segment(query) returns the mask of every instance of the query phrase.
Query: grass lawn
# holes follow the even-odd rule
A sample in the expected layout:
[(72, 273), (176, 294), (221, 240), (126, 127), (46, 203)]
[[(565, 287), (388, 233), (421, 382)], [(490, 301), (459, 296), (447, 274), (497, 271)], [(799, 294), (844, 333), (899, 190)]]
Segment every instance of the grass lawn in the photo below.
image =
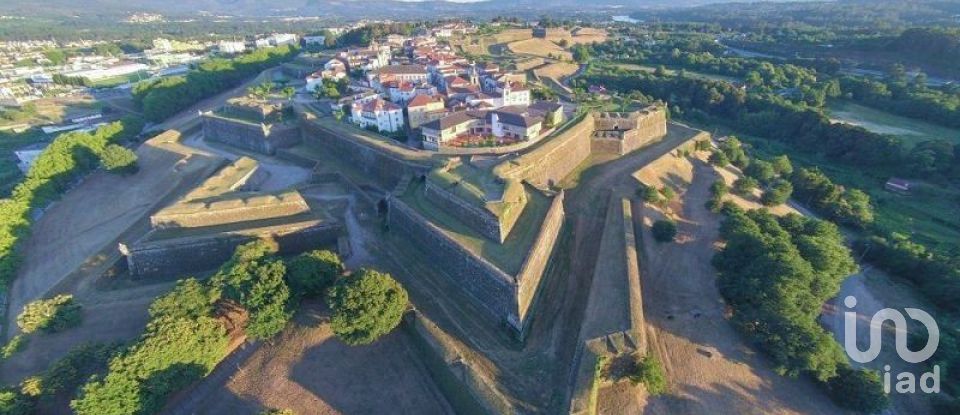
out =
[[(699, 72), (687, 69), (685, 71), (689, 76), (702, 79), (726, 82), (730, 83), (739, 81), (738, 78), (729, 76)], [(656, 66), (618, 63), (614, 65), (620, 68), (632, 71), (639, 71), (651, 73), (656, 70)], [(679, 70), (667, 67), (667, 75), (674, 75)]]
[(96, 88), (110, 88), (132, 82), (136, 82), (142, 80), (150, 79), (150, 74), (145, 71), (140, 71), (131, 74), (123, 75), (100, 79), (95, 81), (90, 81), (89, 87)]
[(522, 264), (536, 237), (550, 204), (550, 199), (530, 187), (526, 187), (528, 202), (516, 224), (503, 244), (493, 241), (477, 233), (454, 217), (427, 200), (421, 183), (412, 184), (401, 200), (417, 211), (470, 251), (483, 257), (510, 275), (517, 275)]
[(911, 147), (921, 141), (933, 139), (946, 139), (954, 143), (960, 143), (960, 130), (940, 126), (920, 120), (900, 116), (847, 101), (832, 101), (828, 107), (831, 120), (860, 126), (875, 133), (895, 135), (903, 139), (907, 145)]

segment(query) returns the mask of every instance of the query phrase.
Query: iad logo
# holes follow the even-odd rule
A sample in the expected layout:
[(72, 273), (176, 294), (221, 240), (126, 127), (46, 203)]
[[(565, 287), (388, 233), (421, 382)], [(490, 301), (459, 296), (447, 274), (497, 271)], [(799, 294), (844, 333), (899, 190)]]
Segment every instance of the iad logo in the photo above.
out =
[[(925, 325), (928, 335), (927, 343), (920, 351), (910, 351), (907, 346), (908, 338), (907, 321), (902, 313), (894, 309), (886, 308), (874, 314), (870, 322), (869, 345), (866, 351), (859, 350), (857, 343), (857, 314), (852, 311), (844, 311), (844, 348), (852, 360), (861, 363), (871, 362), (879, 356), (882, 344), (881, 336), (883, 324), (887, 321), (891, 321), (895, 328), (895, 347), (900, 358), (909, 363), (921, 363), (931, 358), (939, 345), (939, 328), (932, 316), (920, 309), (906, 308), (907, 316)], [(925, 393), (940, 393), (939, 366), (934, 364), (932, 372), (923, 373), (919, 380), (919, 388)], [(915, 393), (918, 383), (914, 373), (904, 372), (896, 375), (896, 392), (901, 393)], [(891, 365), (885, 365), (883, 375), (885, 393), (891, 393)], [(844, 305), (849, 309), (853, 309), (857, 304), (856, 298), (848, 295), (844, 300)]]

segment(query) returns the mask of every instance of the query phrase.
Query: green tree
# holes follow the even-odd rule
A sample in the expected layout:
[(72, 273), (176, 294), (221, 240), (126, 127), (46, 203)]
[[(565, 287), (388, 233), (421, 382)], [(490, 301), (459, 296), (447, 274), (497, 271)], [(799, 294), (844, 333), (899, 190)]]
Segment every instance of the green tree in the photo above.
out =
[(114, 144), (109, 144), (104, 149), (100, 155), (101, 162), (105, 170), (113, 173), (130, 174), (136, 173), (139, 169), (138, 162), (138, 158), (135, 152), (125, 147)]
[(782, 179), (777, 179), (771, 186), (764, 191), (761, 198), (761, 202), (766, 206), (776, 206), (785, 203), (790, 197), (793, 191), (793, 187), (789, 181)]
[(362, 269), (354, 275), (340, 279), (328, 292), (328, 303), (333, 311), (331, 326), (335, 334), (344, 342), (351, 345), (360, 345), (372, 343), (382, 336), (388, 333), (399, 324), (408, 302), (407, 291), (395, 280), (390, 275), (367, 269)]
[(291, 288), (295, 294), (307, 297), (314, 297), (323, 295), (326, 291), (344, 271), (344, 266), (338, 255), (328, 250), (314, 250), (300, 255), (289, 261), (287, 265), (287, 278)]
[(880, 376), (876, 371), (850, 368), (847, 364), (838, 369), (837, 375), (829, 380), (827, 384), (827, 389), (832, 398), (843, 408), (861, 413), (870, 414), (880, 412), (889, 406), (889, 398), (884, 392)]
[(656, 220), (653, 224), (651, 229), (654, 239), (659, 242), (669, 242), (673, 241), (677, 233), (677, 226), (676, 222), (669, 220)]
[(740, 195), (745, 197), (751, 195), (753, 190), (759, 187), (759, 182), (752, 177), (743, 177), (736, 180), (733, 184), (732, 189), (733, 193)]
[(74, 302), (72, 295), (65, 295), (61, 294), (49, 299), (32, 301), (25, 306), (22, 312), (17, 318), (17, 324), (24, 333), (30, 333), (40, 330), (55, 332), (64, 330), (80, 324), (81, 317), (80, 304)]
[(794, 172), (793, 166), (789, 158), (785, 155), (779, 155), (781, 156), (774, 157), (771, 161), (772, 166), (776, 174), (782, 177), (789, 177)]

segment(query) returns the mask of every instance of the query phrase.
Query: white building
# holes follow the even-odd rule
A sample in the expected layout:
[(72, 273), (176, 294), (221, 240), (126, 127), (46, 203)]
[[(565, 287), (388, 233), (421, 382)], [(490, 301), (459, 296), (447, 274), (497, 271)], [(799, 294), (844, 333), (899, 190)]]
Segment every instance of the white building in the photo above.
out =
[(379, 98), (373, 100), (364, 104), (356, 103), (352, 106), (352, 112), (351, 117), (354, 123), (362, 128), (375, 127), (378, 131), (385, 132), (396, 132), (402, 130), (404, 126), (402, 107)]
[(232, 54), (244, 52), (246, 48), (245, 42), (241, 41), (228, 41), (225, 40), (218, 42), (217, 47), (219, 52), (223, 53)]

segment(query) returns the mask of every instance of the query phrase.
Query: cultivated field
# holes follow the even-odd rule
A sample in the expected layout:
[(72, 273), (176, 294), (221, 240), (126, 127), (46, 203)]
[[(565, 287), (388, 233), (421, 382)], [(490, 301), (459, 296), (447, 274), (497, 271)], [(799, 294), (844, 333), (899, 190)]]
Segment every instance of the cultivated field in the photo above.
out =
[(877, 133), (895, 135), (902, 138), (910, 146), (925, 140), (942, 139), (955, 143), (960, 143), (960, 130), (945, 127), (912, 118), (905, 117), (846, 101), (836, 101), (829, 104), (829, 114), (832, 121), (856, 125)]
[(190, 390), (177, 396), (167, 409), (173, 414), (210, 413), (257, 413), (263, 410), (290, 408), (297, 414), (449, 414), (453, 413), (431, 378), (407, 334), (399, 328), (371, 345), (354, 347), (346, 345), (335, 338), (328, 323), (328, 311), (319, 303), (305, 304), (290, 325), (273, 341), (256, 345), (253, 353), (240, 352), (230, 357), (207, 378)]
[[(782, 414), (791, 413), (820, 414), (841, 413), (810, 380), (785, 378), (775, 373), (765, 358), (749, 346), (727, 321), (725, 307), (716, 286), (716, 273), (710, 264), (718, 234), (719, 216), (706, 209), (710, 184), (720, 176), (702, 154), (697, 158), (678, 158), (669, 154), (639, 171), (636, 176), (653, 185), (668, 185), (677, 190), (678, 198), (666, 212), (635, 203), (635, 218), (640, 218), (642, 230), (641, 268), (645, 314), (651, 350), (663, 363), (669, 382), (668, 394), (650, 399), (645, 410), (651, 413), (679, 413)], [(654, 241), (649, 229), (653, 221), (669, 215), (679, 223), (677, 243), (659, 244)]]
[(579, 69), (579, 65), (571, 63), (559, 62), (558, 62), (545, 65), (538, 68), (534, 69), (534, 73), (539, 77), (544, 78), (551, 78), (557, 81), (561, 81), (565, 78), (574, 74)]
[(550, 57), (566, 60), (572, 60), (572, 54), (552, 41), (546, 39), (536, 38), (512, 42), (507, 45), (509, 50), (516, 54), (543, 57), (545, 58)]

